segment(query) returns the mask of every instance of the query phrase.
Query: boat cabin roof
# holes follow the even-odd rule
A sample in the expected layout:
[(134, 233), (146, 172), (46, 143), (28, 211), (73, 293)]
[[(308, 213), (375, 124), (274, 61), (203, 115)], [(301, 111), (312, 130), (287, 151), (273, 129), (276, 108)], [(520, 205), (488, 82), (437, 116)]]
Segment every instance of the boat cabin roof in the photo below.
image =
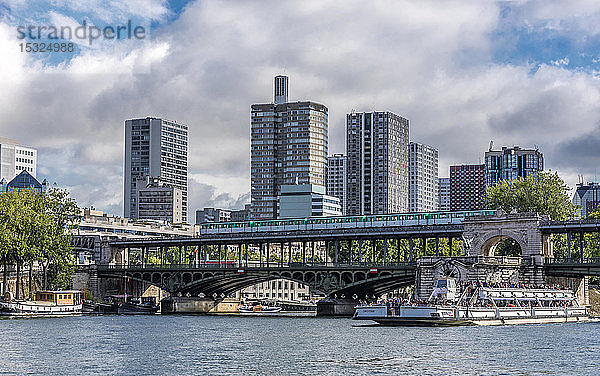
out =
[(80, 293), (83, 291), (77, 290), (40, 290), (42, 291), (38, 291), (35, 293), (54, 294), (71, 294)]

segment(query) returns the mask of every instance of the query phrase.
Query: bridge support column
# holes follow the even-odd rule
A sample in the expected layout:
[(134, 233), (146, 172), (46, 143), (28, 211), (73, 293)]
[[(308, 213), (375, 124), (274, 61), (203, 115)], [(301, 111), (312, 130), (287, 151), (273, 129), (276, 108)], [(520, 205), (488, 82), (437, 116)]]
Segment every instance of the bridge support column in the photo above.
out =
[(384, 238), (384, 257), (383, 264), (385, 265), (387, 264), (388, 248), (388, 239)]
[(345, 317), (352, 316), (355, 310), (354, 308), (358, 303), (358, 301), (350, 299), (340, 299), (328, 297), (323, 299), (317, 303), (317, 316), (341, 316)]
[(315, 244), (314, 240), (312, 241), (311, 242), (311, 262), (314, 267), (315, 261), (314, 262), (315, 253)]
[(335, 240), (334, 245), (335, 245), (334, 256), (334, 265), (336, 265), (338, 264), (339, 246), (339, 240)]
[(302, 259), (303, 264), (306, 264), (306, 241), (302, 241)]
[(580, 232), (580, 259), (583, 264), (584, 252), (584, 231)]
[(410, 237), (409, 240), (409, 260), (412, 261), (413, 261), (414, 256), (413, 252), (414, 242), (412, 237)]
[(598, 253), (597, 257), (600, 258), (600, 230), (598, 233)]
[(449, 239), (449, 253), (452, 258), (453, 255), (453, 236), (450, 236)]
[(435, 253), (436, 257), (439, 257), (439, 237), (436, 236), (435, 239)]
[(269, 266), (270, 258), (270, 244), (268, 241), (266, 244), (266, 259), (267, 267)]
[(362, 264), (362, 258), (363, 242), (363, 238), (359, 239), (359, 244), (358, 257), (358, 261), (359, 265)]
[(567, 232), (567, 240), (568, 256), (569, 261), (571, 258), (571, 232)]

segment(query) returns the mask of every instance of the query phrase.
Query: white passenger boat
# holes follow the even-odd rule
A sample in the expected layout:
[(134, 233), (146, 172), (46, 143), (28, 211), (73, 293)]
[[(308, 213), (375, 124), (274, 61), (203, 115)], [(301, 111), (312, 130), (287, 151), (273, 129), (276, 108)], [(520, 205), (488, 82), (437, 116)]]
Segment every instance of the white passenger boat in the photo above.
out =
[(422, 326), (488, 325), (570, 322), (585, 321), (590, 320), (586, 307), (579, 306), (573, 292), (569, 290), (551, 289), (503, 288), (486, 287), (466, 288), (458, 298), (455, 280), (449, 278), (444, 278), (436, 281), (436, 286), (428, 302), (418, 303), (361, 305), (357, 306), (353, 320), (371, 320), (383, 325)]
[(11, 293), (6, 294), (5, 299), (0, 301), (0, 315), (7, 316), (64, 316), (78, 314), (82, 313), (82, 292), (73, 290), (71, 291), (39, 291), (35, 293), (35, 300), (31, 301), (17, 300), (12, 299)]

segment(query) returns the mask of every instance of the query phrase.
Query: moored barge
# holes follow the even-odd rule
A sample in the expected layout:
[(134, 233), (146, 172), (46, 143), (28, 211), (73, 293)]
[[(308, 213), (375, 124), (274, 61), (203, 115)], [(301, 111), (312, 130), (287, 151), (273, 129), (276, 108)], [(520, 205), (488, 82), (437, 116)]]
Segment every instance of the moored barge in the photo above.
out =
[(450, 278), (444, 278), (436, 281), (436, 286), (429, 300), (425, 302), (410, 302), (395, 304), (360, 305), (356, 307), (354, 320), (372, 320), (381, 325), (398, 326), (447, 326), (470, 325), (491, 325), (576, 322), (589, 320), (587, 308), (579, 305), (573, 292), (569, 290), (542, 288), (482, 287), (466, 288), (459, 297), (456, 293), (456, 282)]

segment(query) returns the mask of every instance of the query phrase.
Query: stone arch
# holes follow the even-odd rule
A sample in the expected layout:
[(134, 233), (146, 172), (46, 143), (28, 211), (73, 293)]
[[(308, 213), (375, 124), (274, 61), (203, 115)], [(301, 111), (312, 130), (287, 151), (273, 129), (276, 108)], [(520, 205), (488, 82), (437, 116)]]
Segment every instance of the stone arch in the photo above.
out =
[(517, 233), (513, 231), (502, 231), (500, 232), (495, 232), (489, 233), (484, 235), (480, 241), (481, 245), (479, 249), (479, 255), (484, 256), (495, 256), (495, 251), (498, 245), (503, 241), (508, 239), (512, 239), (518, 243), (521, 249), (521, 256), (527, 248), (527, 243), (521, 234)]
[(521, 248), (521, 253), (522, 257), (531, 257), (543, 255), (542, 242), (542, 235), (538, 225), (543, 218), (535, 213), (516, 213), (506, 214), (498, 211), (496, 215), (488, 216), (478, 216), (466, 218), (463, 223), (463, 245), (469, 256), (485, 256), (490, 255), (490, 249), (498, 242), (508, 237), (513, 239), (518, 243)]

